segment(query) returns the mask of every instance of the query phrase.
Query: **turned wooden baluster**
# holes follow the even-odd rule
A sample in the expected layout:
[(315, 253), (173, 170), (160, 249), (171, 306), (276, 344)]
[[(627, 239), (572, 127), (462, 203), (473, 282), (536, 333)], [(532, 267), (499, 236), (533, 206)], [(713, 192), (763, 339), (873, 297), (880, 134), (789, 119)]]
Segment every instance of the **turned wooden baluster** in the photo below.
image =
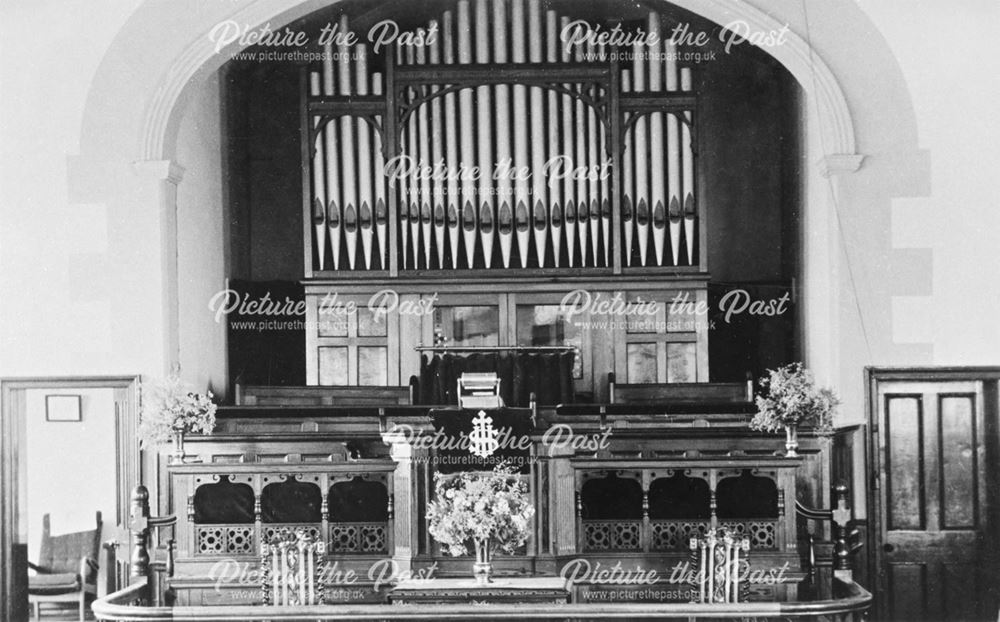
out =
[[(134, 580), (149, 577), (149, 568), (150, 558), (148, 553), (149, 525), (149, 495), (148, 490), (145, 486), (139, 485), (133, 489), (130, 502), (130, 520), (129, 527), (134, 543), (131, 559), (130, 580)], [(146, 599), (148, 600), (149, 581), (145, 589), (147, 590)]]
[(148, 488), (140, 484), (133, 489), (130, 502), (130, 518), (129, 527), (134, 543), (131, 559), (130, 580), (146, 579), (146, 585), (139, 599), (143, 604), (162, 605), (161, 596), (156, 576), (160, 572), (172, 577), (174, 570), (174, 553), (175, 543), (174, 539), (168, 539), (166, 546), (166, 559), (162, 561), (152, 561), (149, 553), (150, 539), (150, 528), (173, 526), (176, 522), (176, 516), (150, 517)]
[(848, 502), (849, 489), (847, 485), (840, 483), (834, 487), (834, 497), (836, 506), (831, 513), (831, 517), (833, 528), (834, 554), (833, 565), (834, 575), (841, 579), (852, 580), (851, 554), (855, 549), (860, 548), (860, 544), (853, 546), (849, 543), (849, 525), (853, 517), (852, 511)]

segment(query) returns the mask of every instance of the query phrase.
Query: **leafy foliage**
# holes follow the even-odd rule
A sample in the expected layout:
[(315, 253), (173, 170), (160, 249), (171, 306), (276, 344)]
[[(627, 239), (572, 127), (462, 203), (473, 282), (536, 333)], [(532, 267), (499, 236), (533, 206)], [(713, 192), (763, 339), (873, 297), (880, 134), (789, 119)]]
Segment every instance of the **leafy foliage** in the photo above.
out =
[(783, 430), (787, 426), (811, 425), (817, 434), (828, 435), (833, 432), (833, 415), (836, 407), (840, 402), (831, 389), (817, 387), (812, 373), (796, 362), (774, 370), (769, 370), (769, 376), (761, 381), (761, 385), (766, 391), (766, 395), (756, 397), (757, 412), (750, 423), (750, 427), (756, 430), (776, 432)]
[(436, 497), (428, 506), (429, 531), (435, 539), (443, 545), (451, 556), (470, 555), (474, 549), (469, 546), (474, 541), (488, 541), (491, 548), (513, 553), (526, 542), (531, 532), (530, 522), (535, 510), (530, 503), (526, 484), (517, 476), (512, 468), (500, 465), (490, 473), (464, 472), (452, 475), (435, 474)]
[(144, 447), (163, 445), (170, 441), (176, 432), (210, 434), (215, 426), (215, 414), (218, 407), (211, 401), (213, 396), (210, 391), (205, 394), (193, 392), (174, 374), (167, 379), (142, 386), (142, 409), (137, 433)]

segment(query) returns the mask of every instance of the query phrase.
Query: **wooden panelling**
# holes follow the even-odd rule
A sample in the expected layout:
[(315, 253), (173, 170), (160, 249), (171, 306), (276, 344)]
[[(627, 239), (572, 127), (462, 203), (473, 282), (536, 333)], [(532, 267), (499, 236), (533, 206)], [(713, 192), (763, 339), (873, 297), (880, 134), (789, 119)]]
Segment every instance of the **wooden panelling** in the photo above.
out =
[(875, 466), (872, 548), (880, 616), (890, 620), (951, 619), (974, 620), (995, 619), (1000, 594), (995, 579), (1000, 572), (997, 542), (997, 509), (989, 504), (997, 502), (986, 491), (999, 485), (1000, 473), (995, 462), (986, 468), (986, 455), (996, 455), (997, 370), (939, 370), (889, 370), (872, 372), (870, 395), (872, 409), (872, 459)]
[[(459, 282), (443, 283), (409, 283), (404, 287), (386, 289), (381, 282), (370, 285), (307, 285), (307, 385), (392, 385), (420, 372), (420, 358), (414, 347), (418, 345), (455, 345), (454, 310), (473, 308), (496, 309), (496, 336), (484, 336), (482, 345), (509, 346), (571, 345), (580, 348), (574, 373), (576, 393), (585, 401), (609, 401), (606, 373), (614, 371), (629, 383), (706, 383), (709, 377), (707, 317), (703, 314), (677, 311), (684, 306), (690, 310), (707, 300), (704, 281), (663, 282), (658, 288), (631, 283), (629, 289), (621, 289), (604, 280), (587, 279), (562, 283), (539, 283), (530, 281), (498, 291), (491, 285)], [(656, 305), (657, 314), (640, 317), (624, 312), (625, 305), (643, 303)], [(347, 315), (319, 312), (324, 308), (340, 309), (329, 301), (354, 307)], [(384, 311), (380, 322), (372, 322), (372, 304)]]
[(889, 590), (888, 597), (897, 620), (924, 620), (927, 607), (927, 572), (926, 565), (921, 563), (896, 563), (890, 565), (888, 569), (889, 583)]
[(979, 509), (977, 489), (978, 483), (977, 452), (975, 412), (975, 395), (941, 395), (939, 399), (939, 453), (942, 457), (940, 464), (940, 502), (941, 528), (977, 528)]

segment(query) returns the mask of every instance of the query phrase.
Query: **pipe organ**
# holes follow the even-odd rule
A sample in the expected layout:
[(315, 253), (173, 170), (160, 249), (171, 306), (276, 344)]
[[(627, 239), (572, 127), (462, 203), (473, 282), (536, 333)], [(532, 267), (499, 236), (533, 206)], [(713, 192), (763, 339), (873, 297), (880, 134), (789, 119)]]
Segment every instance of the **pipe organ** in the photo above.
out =
[[(338, 32), (355, 34), (352, 46), (341, 39), (326, 45), (322, 61), (303, 67), (301, 117), (304, 211), (304, 272), (307, 303), (306, 382), (315, 385), (398, 385), (419, 371), (420, 357), (411, 346), (572, 347), (577, 353), (572, 376), (576, 394), (584, 401), (607, 394), (602, 379), (611, 371), (627, 382), (708, 382), (708, 321), (688, 309), (708, 303), (703, 194), (697, 189), (697, 98), (693, 68), (680, 62), (669, 36), (675, 22), (651, 7), (633, 9), (627, 22), (579, 18), (570, 4), (533, 0), (452, 0), (400, 27), (411, 35), (374, 50), (368, 37), (370, 17), (334, 14)], [(580, 289), (600, 299), (650, 307), (646, 315), (566, 314), (563, 298)], [(377, 314), (365, 307), (387, 290), (400, 306)], [(647, 34), (624, 43), (597, 36), (617, 26), (623, 32)], [(354, 317), (324, 314), (341, 302), (359, 307)], [(401, 307), (434, 306), (423, 318)]]
[[(322, 62), (309, 67), (303, 78), (303, 171), (306, 278), (335, 278), (356, 273), (393, 278), (407, 273), (436, 274), (458, 270), (501, 270), (513, 274), (541, 269), (568, 274), (619, 274), (659, 268), (675, 273), (705, 271), (696, 172), (696, 97), (692, 68), (678, 62), (676, 46), (669, 40), (670, 24), (653, 9), (637, 27), (654, 36), (632, 45), (615, 46), (587, 34), (587, 28), (606, 28), (604, 23), (589, 24), (535, 0), (458, 0), (414, 30), (413, 44), (391, 44), (375, 54), (360, 31), (357, 44), (326, 44)], [(349, 17), (339, 17), (339, 31), (352, 32)]]

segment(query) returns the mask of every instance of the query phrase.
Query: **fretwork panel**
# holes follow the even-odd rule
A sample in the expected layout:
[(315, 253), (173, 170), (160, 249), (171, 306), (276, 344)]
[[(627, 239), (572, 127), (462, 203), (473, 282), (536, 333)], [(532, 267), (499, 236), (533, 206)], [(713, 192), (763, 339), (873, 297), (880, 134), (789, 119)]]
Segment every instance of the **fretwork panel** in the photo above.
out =
[(651, 532), (652, 536), (651, 549), (656, 550), (687, 550), (691, 537), (706, 535), (710, 525), (709, 521), (660, 520), (658, 521), (650, 521)]
[(253, 554), (255, 550), (254, 525), (200, 525), (195, 528), (196, 551), (197, 555), (248, 554)]

